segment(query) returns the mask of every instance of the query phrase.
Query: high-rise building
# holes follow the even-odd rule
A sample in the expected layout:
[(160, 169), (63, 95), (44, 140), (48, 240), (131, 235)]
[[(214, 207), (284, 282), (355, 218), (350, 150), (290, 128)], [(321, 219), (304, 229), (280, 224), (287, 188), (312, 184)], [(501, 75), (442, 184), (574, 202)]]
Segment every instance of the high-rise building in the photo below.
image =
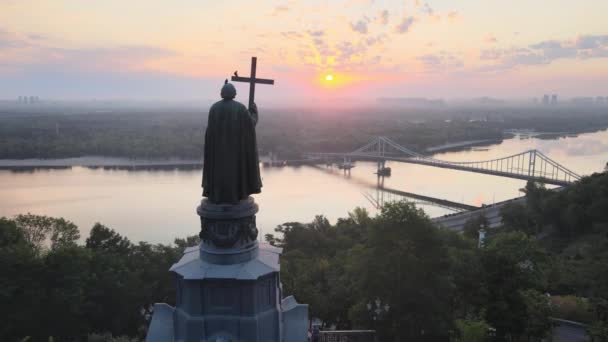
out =
[(549, 96), (548, 94), (544, 94), (542, 102), (543, 105), (548, 105), (549, 103)]
[(551, 98), (551, 104), (553, 105), (557, 105), (557, 103), (558, 99), (557, 94), (553, 94)]

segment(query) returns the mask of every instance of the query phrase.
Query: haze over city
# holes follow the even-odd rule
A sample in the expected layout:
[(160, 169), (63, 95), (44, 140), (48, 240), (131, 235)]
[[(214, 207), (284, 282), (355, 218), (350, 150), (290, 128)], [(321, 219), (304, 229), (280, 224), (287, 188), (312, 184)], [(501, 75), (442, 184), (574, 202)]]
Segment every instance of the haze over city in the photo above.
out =
[[(352, 100), (364, 101), (386, 96), (400, 97), (467, 98), (485, 96), (501, 98), (529, 98), (558, 93), (560, 98), (608, 95), (608, 28), (605, 22), (608, 2), (588, 0), (578, 1), (424, 1), (420, 0), (398, 1), (285, 1), (280, 3), (240, 1), (173, 1), (170, 6), (161, 0), (84, 2), (74, 1), (25, 1), (0, 2), (0, 92), (5, 100), (31, 94), (46, 99), (86, 100), (90, 99), (189, 100), (218, 98), (221, 82), (236, 70), (242, 75), (248, 75), (250, 56), (258, 56), (258, 76), (277, 79), (275, 87), (258, 86), (259, 97), (267, 104), (302, 104), (314, 99), (319, 101)], [(238, 94), (246, 94), (246, 84), (237, 85)]]

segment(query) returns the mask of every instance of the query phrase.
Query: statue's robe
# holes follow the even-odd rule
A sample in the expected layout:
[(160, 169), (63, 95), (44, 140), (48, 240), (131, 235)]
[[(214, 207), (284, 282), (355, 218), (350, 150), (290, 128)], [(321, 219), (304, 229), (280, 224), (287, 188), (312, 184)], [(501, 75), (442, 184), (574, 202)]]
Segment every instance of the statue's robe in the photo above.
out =
[(224, 99), (214, 104), (210, 109), (205, 137), (203, 175), (202, 185), (203, 189), (203, 196), (207, 197), (212, 203), (235, 203), (246, 198), (251, 194), (260, 193), (262, 185), (259, 167), (255, 128), (258, 118), (257, 108), (248, 109), (241, 103), (230, 99)]

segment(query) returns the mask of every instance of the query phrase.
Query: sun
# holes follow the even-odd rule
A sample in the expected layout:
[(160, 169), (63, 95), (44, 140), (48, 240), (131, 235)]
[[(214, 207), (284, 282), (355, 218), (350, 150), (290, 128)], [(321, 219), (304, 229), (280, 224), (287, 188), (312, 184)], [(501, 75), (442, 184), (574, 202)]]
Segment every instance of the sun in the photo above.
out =
[(325, 77), (325, 80), (328, 81), (332, 81), (333, 79), (333, 75), (329, 74), (328, 73)]

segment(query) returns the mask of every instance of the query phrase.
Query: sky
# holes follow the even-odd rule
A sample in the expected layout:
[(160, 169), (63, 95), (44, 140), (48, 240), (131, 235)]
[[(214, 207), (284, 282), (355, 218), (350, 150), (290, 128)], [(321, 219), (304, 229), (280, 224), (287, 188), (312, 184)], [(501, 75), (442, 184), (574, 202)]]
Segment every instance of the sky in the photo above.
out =
[[(585, 96), (608, 96), (608, 1), (598, 0), (427, 0), (289, 0), (285, 1), (133, 0), (0, 0), (0, 99), (10, 99), (22, 95), (34, 95), (49, 99), (79, 99), (193, 100), (218, 98), (222, 82), (237, 69), (240, 76), (248, 76), (251, 55), (258, 58), (258, 77), (275, 79), (275, 86), (262, 85), (256, 86), (256, 103), (322, 103), (326, 101), (374, 100), (379, 97), (461, 98), (487, 96), (502, 98), (529, 98), (555, 93), (562, 97)], [(237, 99), (247, 102), (247, 84), (237, 84)]]

